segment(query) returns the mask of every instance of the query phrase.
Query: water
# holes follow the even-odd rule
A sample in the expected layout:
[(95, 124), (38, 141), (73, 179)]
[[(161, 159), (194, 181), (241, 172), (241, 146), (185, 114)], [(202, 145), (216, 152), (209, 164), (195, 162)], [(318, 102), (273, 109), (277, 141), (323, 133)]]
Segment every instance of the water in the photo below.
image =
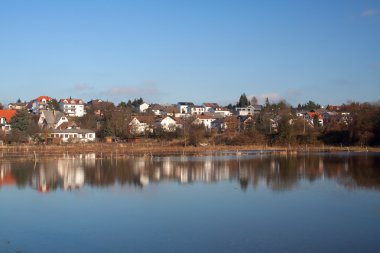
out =
[(253, 155), (237, 156), (175, 157), (133, 158), (122, 160), (96, 160), (94, 155), (67, 157), (49, 161), (0, 163), (0, 252), (200, 252), (380, 252), (380, 154), (322, 154), (293, 156)]

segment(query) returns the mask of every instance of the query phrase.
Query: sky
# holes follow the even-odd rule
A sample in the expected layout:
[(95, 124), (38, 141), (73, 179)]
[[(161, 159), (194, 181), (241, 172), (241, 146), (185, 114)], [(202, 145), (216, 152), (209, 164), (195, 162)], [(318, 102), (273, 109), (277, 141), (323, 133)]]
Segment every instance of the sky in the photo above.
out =
[(354, 0), (285, 1), (281, 0), (262, 1), (244, 0), (190, 0), (186, 1), (154, 0), (56, 0), (0, 0), (0, 101), (4, 104), (20, 99), (28, 101), (44, 94), (58, 99), (72, 97), (87, 100), (98, 98), (115, 102), (142, 97), (146, 101), (152, 103), (175, 103), (179, 101), (191, 101), (197, 104), (204, 102), (215, 102), (225, 105), (236, 102), (242, 93), (259, 98), (261, 102), (267, 97), (272, 101), (283, 99), (294, 105), (312, 100), (324, 105), (344, 103), (348, 101), (371, 102), (380, 100), (380, 1)]

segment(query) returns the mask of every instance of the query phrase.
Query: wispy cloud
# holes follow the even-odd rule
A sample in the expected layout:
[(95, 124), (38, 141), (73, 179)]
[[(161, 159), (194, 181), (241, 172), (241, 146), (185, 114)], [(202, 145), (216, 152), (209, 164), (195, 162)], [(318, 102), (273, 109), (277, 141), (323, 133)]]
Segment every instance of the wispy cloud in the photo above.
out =
[(367, 10), (363, 10), (361, 13), (361, 16), (366, 17), (376, 16), (378, 14), (378, 10), (376, 9), (365, 9)]
[(78, 91), (80, 92), (92, 90), (95, 88), (91, 85), (86, 83), (82, 83), (74, 85), (74, 87), (73, 87), (75, 91)]

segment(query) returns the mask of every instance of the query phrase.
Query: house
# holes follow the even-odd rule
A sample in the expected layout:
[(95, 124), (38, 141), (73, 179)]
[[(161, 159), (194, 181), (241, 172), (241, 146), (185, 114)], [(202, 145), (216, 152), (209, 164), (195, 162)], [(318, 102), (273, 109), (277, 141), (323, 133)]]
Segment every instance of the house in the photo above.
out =
[(69, 122), (67, 118), (62, 112), (53, 110), (54, 111), (45, 110), (41, 110), (40, 118), (39, 119), (38, 124), (40, 128), (49, 129), (55, 129), (59, 128), (59, 126), (65, 122)]
[(128, 125), (129, 127), (129, 132), (134, 135), (142, 135), (148, 132), (153, 132), (154, 117), (153, 116), (145, 115), (137, 115), (139, 116), (134, 116)]
[(168, 116), (162, 119), (157, 120), (156, 124), (156, 128), (157, 127), (167, 132), (172, 132), (176, 131), (177, 127), (177, 121), (171, 117)]
[(235, 110), (238, 116), (244, 116), (253, 115), (261, 112), (263, 107), (262, 105), (250, 105), (246, 107), (239, 107), (235, 108)]
[(304, 118), (310, 125), (314, 126), (314, 118), (317, 117), (318, 119), (319, 126), (323, 126), (323, 116), (317, 112), (311, 111), (309, 112), (308, 112), (304, 114)]
[(62, 142), (71, 142), (69, 141), (76, 142), (93, 142), (96, 140), (96, 136), (94, 131), (85, 129), (52, 129), (47, 133), (49, 138), (54, 139), (58, 139)]
[(189, 113), (189, 109), (187, 108), (194, 106), (194, 103), (190, 102), (178, 102), (177, 105), (178, 108), (180, 113), (184, 114), (188, 114)]
[(218, 107), (220, 108), (215, 108), (217, 109), (213, 112), (217, 115), (221, 115), (223, 117), (231, 116), (232, 114), (230, 110), (226, 108), (222, 107)]
[(50, 103), (53, 99), (51, 97), (47, 96), (39, 96), (39, 97), (33, 100), (29, 103), (28, 102), (27, 108), (28, 108), (30, 112), (37, 113), (41, 110), (47, 110), (49, 107), (49, 101)]
[(216, 120), (215, 117), (208, 115), (197, 115), (194, 121), (193, 120), (193, 124), (203, 124), (207, 129), (211, 129), (212, 127), (212, 122)]
[(61, 99), (59, 103), (60, 109), (63, 112), (68, 116), (73, 117), (82, 117), (86, 114), (84, 106), (84, 103), (82, 99), (74, 99), (68, 98), (70, 99)]
[(164, 107), (158, 104), (153, 104), (152, 106), (151, 104), (151, 108), (152, 112), (156, 115), (154, 116), (161, 116), (165, 114), (165, 110)]
[(149, 107), (149, 104), (145, 103), (143, 103), (139, 105), (138, 110), (140, 113), (145, 113)]
[(188, 109), (188, 113), (190, 113), (192, 115), (200, 115), (205, 113), (205, 108), (202, 106), (189, 106)]
[(27, 108), (28, 103), (26, 102), (17, 102), (15, 103), (9, 103), (8, 106), (9, 109), (18, 110), (28, 109)]
[(217, 111), (218, 107), (219, 108), (221, 107), (216, 103), (203, 103), (203, 108), (204, 106), (205, 112), (215, 113), (213, 112)]
[(184, 117), (188, 114), (186, 113), (182, 113), (178, 107), (176, 106), (166, 106), (164, 109), (165, 113), (163, 113), (167, 116), (176, 117)]
[(5, 109), (7, 110), (0, 110), (0, 129), (4, 131), (5, 132), (9, 132), (11, 129), (12, 118), (16, 115), (17, 111), (15, 110), (9, 109)]

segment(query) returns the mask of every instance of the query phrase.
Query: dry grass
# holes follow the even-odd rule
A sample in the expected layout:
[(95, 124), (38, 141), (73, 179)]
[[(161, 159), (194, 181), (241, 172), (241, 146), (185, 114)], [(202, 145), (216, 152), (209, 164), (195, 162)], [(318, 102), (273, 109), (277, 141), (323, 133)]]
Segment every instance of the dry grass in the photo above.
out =
[(73, 155), (95, 153), (97, 158), (101, 159), (108, 158), (114, 158), (130, 156), (144, 156), (188, 155), (200, 155), (209, 154), (213, 152), (217, 153), (223, 151), (262, 150), (271, 151), (275, 153), (325, 152), (380, 152), (380, 148), (352, 147), (309, 146), (271, 146), (271, 147), (259, 145), (231, 146), (220, 145), (216, 146), (211, 145), (203, 147), (198, 147), (188, 146), (186, 147), (175, 145), (155, 143), (137, 143), (139, 144), (125, 143), (121, 144), (115, 143), (108, 144), (104, 143), (95, 143), (91, 144), (78, 144), (56, 145), (26, 145), (0, 146), (0, 161), (9, 160), (18, 160), (46, 158), (53, 158), (62, 157), (62, 155)]

